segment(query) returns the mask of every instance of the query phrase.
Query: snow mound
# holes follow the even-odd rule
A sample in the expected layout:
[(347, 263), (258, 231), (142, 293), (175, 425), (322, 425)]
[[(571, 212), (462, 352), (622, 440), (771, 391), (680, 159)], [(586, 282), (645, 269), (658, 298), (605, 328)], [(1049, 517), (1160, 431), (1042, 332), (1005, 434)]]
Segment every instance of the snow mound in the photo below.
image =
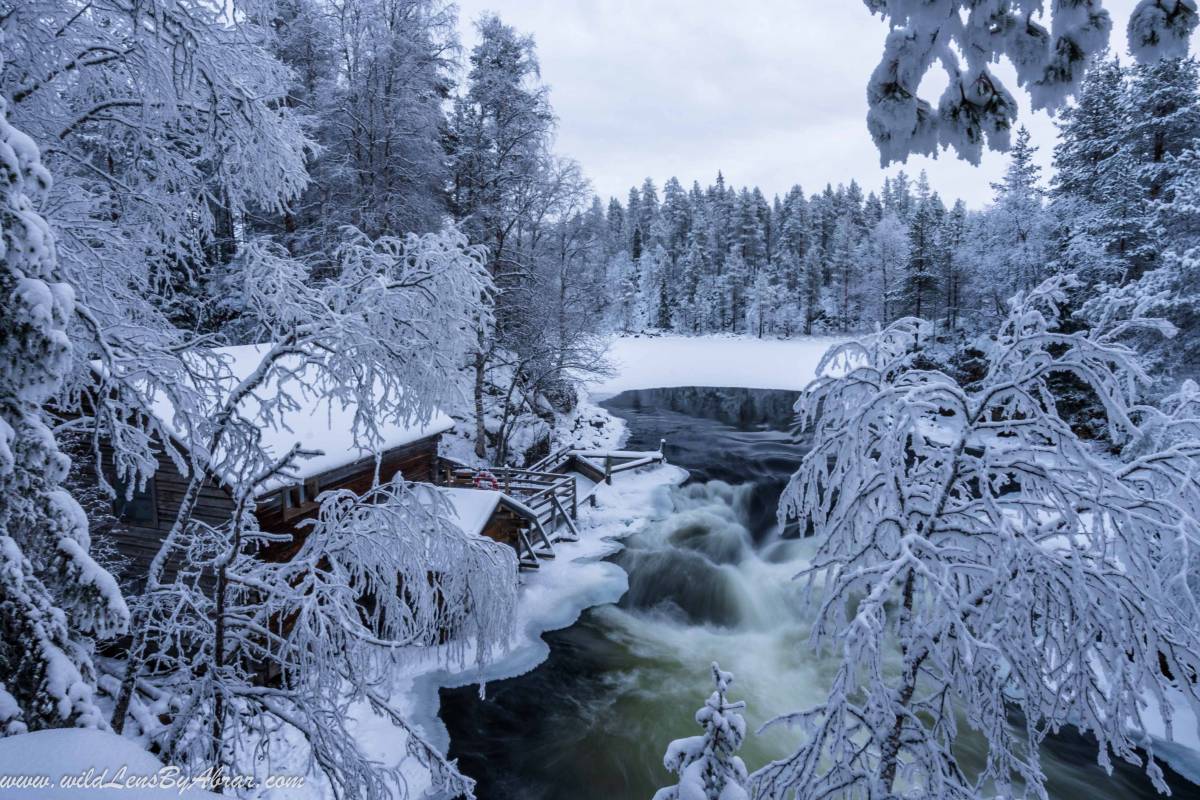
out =
[(218, 794), (189, 786), (181, 791), (179, 782), (187, 780), (174, 767), (165, 767), (152, 755), (133, 742), (109, 732), (83, 729), (53, 729), (0, 739), (0, 800), (67, 800), (73, 797), (89, 800), (165, 800), (169, 798), (189, 800), (217, 800)]
[(806, 337), (784, 340), (711, 335), (693, 337), (671, 336), (625, 336), (616, 338), (610, 343), (609, 355), (615, 373), (588, 386), (592, 399), (600, 399), (631, 390), (689, 386), (787, 390), (800, 391), (815, 378), (818, 364), (829, 347), (844, 340), (830, 337)]

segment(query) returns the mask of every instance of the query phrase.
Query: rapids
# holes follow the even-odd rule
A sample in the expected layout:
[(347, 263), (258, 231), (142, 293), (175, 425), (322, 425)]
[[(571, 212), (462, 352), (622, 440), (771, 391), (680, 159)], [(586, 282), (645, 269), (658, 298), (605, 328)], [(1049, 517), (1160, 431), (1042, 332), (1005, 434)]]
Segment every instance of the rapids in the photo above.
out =
[[(625, 548), (611, 559), (629, 574), (629, 590), (617, 604), (591, 608), (573, 627), (545, 635), (551, 651), (548, 660), (524, 676), (489, 684), (485, 700), (472, 687), (441, 691), (442, 717), (451, 736), (450, 754), (477, 783), (481, 800), (646, 800), (670, 779), (660, 761), (670, 740), (699, 732), (691, 717), (711, 690), (707, 667), (714, 659), (737, 676), (730, 697), (744, 701), (751, 731), (775, 713), (803, 708), (821, 701), (834, 664), (811, 653), (794, 575), (804, 564), (810, 544), (776, 525), (775, 509), (780, 492), (805, 449), (805, 441), (791, 429), (792, 392), (693, 388), (628, 392), (605, 402), (607, 409), (629, 421), (630, 449), (650, 449), (666, 438), (668, 460), (691, 471), (691, 481), (671, 492), (672, 513), (624, 542)], [(1089, 740), (1067, 733), (1047, 745), (1044, 763), (1053, 797), (1059, 800), (1123, 800), (1158, 797), (1139, 771), (1122, 765), (1110, 780), (1096, 764)], [(748, 738), (742, 754), (751, 769), (792, 751), (796, 734), (781, 730)], [(1200, 789), (1167, 772), (1176, 797), (1200, 797)], [(979, 741), (964, 735), (958, 750), (966, 763), (979, 756)]]

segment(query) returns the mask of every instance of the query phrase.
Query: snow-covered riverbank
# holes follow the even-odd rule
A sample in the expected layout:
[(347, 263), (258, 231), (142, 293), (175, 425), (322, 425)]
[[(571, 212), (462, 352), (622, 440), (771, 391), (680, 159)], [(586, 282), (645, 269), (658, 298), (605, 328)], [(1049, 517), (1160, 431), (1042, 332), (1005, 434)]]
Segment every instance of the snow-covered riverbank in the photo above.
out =
[[(541, 634), (571, 626), (586, 608), (619, 600), (628, 587), (625, 571), (603, 560), (621, 548), (620, 541), (669, 511), (668, 490), (686, 480), (686, 470), (666, 464), (614, 475), (612, 485), (598, 485), (595, 490), (595, 505), (585, 501), (579, 508), (580, 540), (555, 544), (556, 559), (543, 561), (539, 570), (522, 574), (515, 634), (508, 649), (482, 664), (463, 667), (448, 666), (436, 648), (425, 651), (420, 659), (410, 660), (404, 672), (395, 675), (390, 691), (392, 699), (405, 713), (408, 721), (429, 742), (445, 753), (450, 739), (439, 717), (439, 688), (469, 685), (487, 682), (520, 675), (542, 663), (550, 652)], [(426, 797), (431, 784), (429, 770), (407, 751), (407, 736), (389, 721), (374, 715), (365, 704), (357, 707), (356, 735), (368, 754), (384, 764), (402, 767), (412, 799)], [(598, 407), (588, 404), (588, 415), (606, 417), (605, 430), (597, 433), (608, 448), (620, 446), (624, 437), (624, 424)], [(300, 797), (323, 800), (328, 796), (318, 776), (300, 794), (295, 790), (262, 793), (271, 800), (296, 800)]]
[[(543, 562), (539, 571), (523, 574), (515, 637), (509, 649), (487, 664), (460, 669), (448, 668), (432, 657), (407, 674), (398, 676), (392, 694), (408, 712), (409, 722), (416, 725), (429, 742), (445, 752), (450, 740), (438, 716), (438, 690), (516, 676), (538, 666), (550, 652), (541, 634), (572, 625), (586, 608), (619, 600), (628, 587), (625, 571), (603, 560), (620, 548), (619, 542), (669, 510), (668, 490), (686, 479), (687, 472), (670, 464), (615, 475), (611, 486), (597, 486), (595, 507), (584, 505), (580, 510), (580, 541), (555, 545), (556, 559)], [(386, 721), (369, 714), (364, 707), (364, 715), (358, 728), (362, 742), (373, 756), (388, 764), (403, 763), (413, 797), (421, 797), (429, 787), (429, 772), (405, 753), (405, 737)], [(278, 793), (279, 800), (296, 798), (294, 793)]]
[[(686, 470), (666, 465), (615, 476), (613, 485), (597, 487), (596, 506), (581, 507), (580, 542), (556, 545), (557, 558), (523, 577), (516, 636), (510, 649), (489, 663), (464, 669), (449, 669), (432, 657), (419, 668), (397, 678), (393, 691), (407, 709), (410, 720), (430, 742), (445, 752), (450, 743), (438, 713), (438, 689), (514, 677), (538, 666), (549, 653), (541, 634), (570, 626), (590, 607), (618, 601), (628, 587), (626, 572), (603, 560), (621, 547), (620, 541), (669, 512), (668, 489), (686, 480)], [(586, 388), (594, 401), (632, 389), (707, 386), (800, 390), (815, 377), (817, 365), (828, 348), (839, 340), (822, 336), (780, 341), (728, 336), (642, 336), (614, 337), (609, 349), (614, 373)], [(359, 730), (372, 755), (389, 764), (403, 763), (413, 797), (420, 797), (429, 787), (429, 773), (405, 753), (403, 734), (365, 710)], [(606, 447), (622, 445), (624, 431), (622, 422), (610, 417), (603, 435)], [(588, 403), (587, 414), (609, 415)]]

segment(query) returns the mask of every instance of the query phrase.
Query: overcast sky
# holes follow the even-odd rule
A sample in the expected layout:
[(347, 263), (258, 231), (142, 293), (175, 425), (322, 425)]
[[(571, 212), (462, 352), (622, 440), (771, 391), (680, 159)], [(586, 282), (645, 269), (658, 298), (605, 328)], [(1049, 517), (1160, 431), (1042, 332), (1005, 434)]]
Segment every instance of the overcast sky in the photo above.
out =
[[(578, 0), (459, 0), (463, 44), (468, 48), (476, 41), (472, 23), (485, 11), (496, 11), (506, 22), (535, 37), (544, 81), (551, 87), (551, 101), (559, 119), (557, 152), (578, 159), (600, 195), (625, 197), (630, 186), (650, 175), (658, 186), (674, 174), (688, 187), (694, 178), (706, 186), (720, 169), (732, 185), (759, 185), (769, 197), (798, 183), (808, 192), (855, 178), (868, 190), (877, 189), (896, 166), (884, 171), (866, 128), (865, 84), (881, 53), (887, 26), (856, 0)], [(904, 168), (914, 175), (924, 168), (943, 197), (961, 197), (974, 207), (986, 203), (1004, 164), (1004, 156), (988, 153), (978, 168), (944, 154), (937, 160), (914, 156)], [(1049, 165), (1055, 127), (1047, 114), (1032, 115), (1006, 63), (995, 69), (1022, 103), (1020, 121), (1029, 127), (1043, 163)], [(1106, 0), (1114, 21), (1113, 48), (1124, 52), (1125, 21), (1137, 0)], [(934, 76), (921, 95), (936, 105), (942, 87)]]

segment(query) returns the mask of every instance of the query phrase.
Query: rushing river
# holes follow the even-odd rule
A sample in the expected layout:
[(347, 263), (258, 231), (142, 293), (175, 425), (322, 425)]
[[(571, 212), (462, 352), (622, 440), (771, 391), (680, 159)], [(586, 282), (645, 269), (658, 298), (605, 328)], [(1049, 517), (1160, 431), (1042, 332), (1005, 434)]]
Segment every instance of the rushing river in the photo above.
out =
[[(805, 443), (790, 430), (793, 393), (726, 389), (673, 389), (627, 392), (604, 404), (629, 422), (631, 449), (653, 449), (666, 438), (669, 461), (690, 470), (690, 482), (672, 491), (673, 513), (625, 542), (625, 549), (612, 559), (628, 572), (630, 589), (618, 604), (589, 609), (573, 627), (545, 635), (551, 651), (548, 660), (526, 675), (490, 684), (482, 701), (474, 687), (441, 691), (442, 715), (451, 737), (450, 754), (477, 783), (480, 800), (646, 800), (670, 779), (660, 761), (670, 740), (699, 732), (691, 717), (712, 689), (707, 666), (715, 660), (737, 677), (730, 697), (746, 701), (748, 727), (753, 730), (773, 713), (804, 708), (821, 701), (834, 666), (810, 652), (793, 574), (810, 545), (775, 524), (778, 495), (805, 450)], [(1119, 765), (1111, 779), (1095, 764), (1095, 752), (1082, 736), (1064, 735), (1047, 745), (1044, 762), (1052, 797), (1061, 800), (1125, 800), (1158, 797), (1140, 771)], [(748, 737), (742, 754), (751, 770), (792, 750), (796, 735), (783, 731)], [(1200, 798), (1200, 790), (1167, 771), (1175, 798)], [(964, 736), (959, 756), (968, 763), (978, 756), (978, 742)]]

